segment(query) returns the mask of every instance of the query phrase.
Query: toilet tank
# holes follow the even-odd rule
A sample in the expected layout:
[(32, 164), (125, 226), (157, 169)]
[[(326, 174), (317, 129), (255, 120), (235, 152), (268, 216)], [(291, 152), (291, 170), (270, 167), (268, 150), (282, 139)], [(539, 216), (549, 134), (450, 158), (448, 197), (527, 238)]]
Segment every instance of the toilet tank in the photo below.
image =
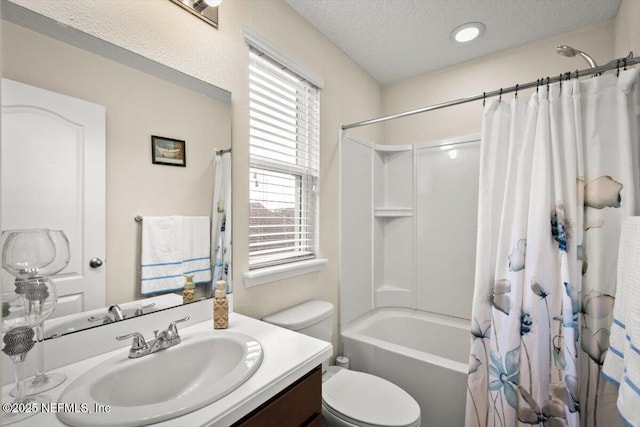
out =
[(311, 300), (264, 317), (262, 320), (269, 323), (332, 343), (333, 327), (333, 305), (329, 302), (317, 300)]

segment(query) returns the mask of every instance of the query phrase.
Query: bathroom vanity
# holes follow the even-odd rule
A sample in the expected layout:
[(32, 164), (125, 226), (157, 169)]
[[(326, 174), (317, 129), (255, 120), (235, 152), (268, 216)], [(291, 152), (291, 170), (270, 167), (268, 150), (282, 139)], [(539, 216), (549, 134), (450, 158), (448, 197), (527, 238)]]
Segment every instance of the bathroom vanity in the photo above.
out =
[(233, 425), (240, 427), (247, 427), (271, 425), (300, 426), (318, 427), (322, 426), (322, 367), (317, 365), (313, 370)]
[[(213, 330), (211, 319), (181, 328), (180, 332), (183, 342), (174, 347), (137, 359), (138, 363), (145, 363), (145, 358), (151, 358), (176, 349), (192, 340), (208, 336), (212, 337), (230, 332), (247, 335), (256, 340), (262, 348), (263, 359), (257, 370), (246, 381), (233, 391), (212, 403), (194, 411), (153, 425), (164, 426), (235, 426), (282, 425), (321, 426), (321, 363), (332, 355), (332, 344), (280, 328), (236, 313), (230, 313), (230, 328), (224, 331)], [(46, 393), (57, 403), (64, 391), (80, 376), (105, 367), (110, 360), (121, 358), (117, 363), (124, 365), (134, 361), (127, 358), (130, 342), (119, 341), (120, 348), (54, 369), (68, 376), (67, 382)], [(55, 413), (40, 413), (13, 426), (64, 426)], [(175, 309), (144, 317), (155, 317), (156, 328), (164, 328), (170, 317), (175, 317)], [(2, 401), (9, 402), (13, 399), (7, 394), (12, 385), (3, 386)], [(152, 334), (141, 324), (136, 326), (146, 337)], [(166, 372), (157, 372), (157, 376), (164, 379)], [(87, 414), (87, 422), (91, 419), (91, 414)], [(61, 341), (64, 337), (50, 341)]]

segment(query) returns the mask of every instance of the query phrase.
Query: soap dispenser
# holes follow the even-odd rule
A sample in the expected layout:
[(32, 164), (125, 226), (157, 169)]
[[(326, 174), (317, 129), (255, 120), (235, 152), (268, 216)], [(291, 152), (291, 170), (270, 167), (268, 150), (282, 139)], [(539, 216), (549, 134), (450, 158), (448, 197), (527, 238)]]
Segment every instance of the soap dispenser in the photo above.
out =
[(195, 299), (195, 286), (193, 280), (194, 274), (185, 274), (186, 282), (184, 286), (183, 295), (183, 304), (193, 303)]
[(213, 313), (214, 329), (224, 329), (228, 328), (229, 324), (228, 317), (228, 300), (226, 294), (226, 283), (223, 279), (216, 282), (216, 288), (214, 295), (214, 308)]

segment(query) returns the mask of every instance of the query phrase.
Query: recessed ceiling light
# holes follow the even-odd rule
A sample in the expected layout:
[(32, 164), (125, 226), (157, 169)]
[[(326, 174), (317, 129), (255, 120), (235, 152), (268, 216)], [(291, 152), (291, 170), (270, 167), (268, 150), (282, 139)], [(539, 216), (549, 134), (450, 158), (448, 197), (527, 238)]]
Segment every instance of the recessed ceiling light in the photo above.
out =
[(473, 40), (477, 37), (484, 32), (485, 28), (484, 24), (477, 22), (471, 22), (462, 25), (456, 28), (452, 31), (450, 35), (451, 39), (457, 42), (461, 43), (465, 43)]

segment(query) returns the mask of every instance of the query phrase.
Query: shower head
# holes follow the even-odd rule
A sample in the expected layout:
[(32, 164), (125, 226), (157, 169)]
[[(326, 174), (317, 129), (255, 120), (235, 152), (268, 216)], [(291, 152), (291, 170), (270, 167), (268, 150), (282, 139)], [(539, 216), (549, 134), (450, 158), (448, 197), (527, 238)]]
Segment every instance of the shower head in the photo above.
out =
[(556, 52), (560, 55), (567, 57), (573, 57), (579, 55), (585, 59), (589, 64), (593, 68), (597, 67), (595, 60), (586, 53), (572, 47), (565, 45), (561, 45), (556, 48)]

